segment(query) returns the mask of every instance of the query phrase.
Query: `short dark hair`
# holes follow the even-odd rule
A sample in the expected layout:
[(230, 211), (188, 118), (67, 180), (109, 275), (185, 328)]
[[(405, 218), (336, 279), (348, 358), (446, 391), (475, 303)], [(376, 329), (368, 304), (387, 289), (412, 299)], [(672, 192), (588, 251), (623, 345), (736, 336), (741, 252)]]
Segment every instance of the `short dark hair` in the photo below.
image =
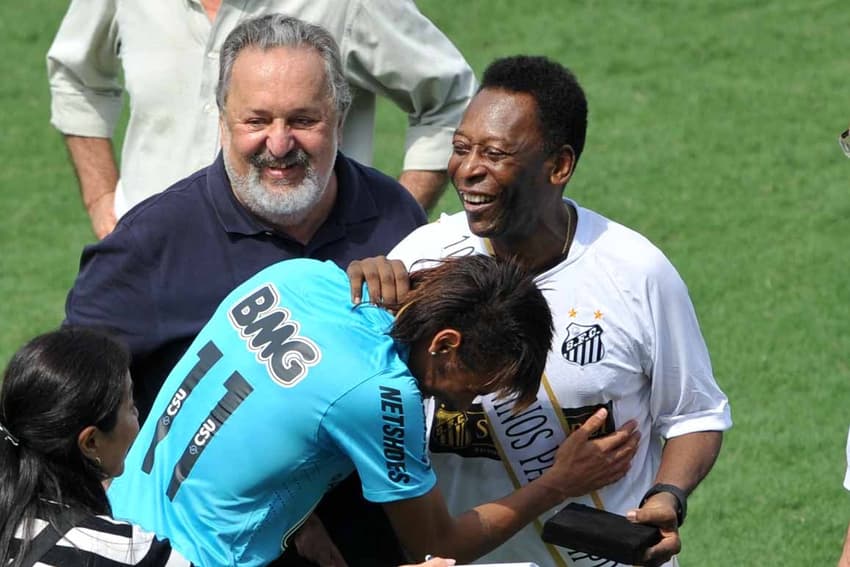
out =
[[(10, 543), (19, 524), (28, 534), (34, 518), (38, 517), (56, 523), (66, 504), (70, 509), (97, 514), (108, 514), (110, 508), (101, 480), (101, 472), (79, 450), (78, 435), (85, 427), (93, 425), (108, 433), (116, 426), (119, 407), (125, 394), (130, 357), (126, 349), (109, 336), (92, 330), (68, 326), (32, 339), (13, 356), (6, 369), (0, 393), (0, 421), (16, 442), (0, 433), (0, 565), (6, 565), (9, 559)], [(14, 565), (23, 558), (23, 549), (18, 552)]]
[(572, 146), (577, 162), (583, 150), (586, 136), (588, 111), (586, 97), (574, 74), (568, 69), (560, 64), (542, 56), (517, 55), (498, 59), (492, 62), (484, 72), (479, 91), (486, 89), (501, 89), (512, 92), (528, 94), (536, 101), (539, 122), (544, 142), (544, 149), (548, 154), (566, 145)]
[(463, 337), (458, 352), (461, 361), (473, 372), (490, 374), (494, 392), (501, 397), (513, 397), (520, 409), (535, 399), (552, 339), (553, 327), (551, 314), (544, 296), (535, 284), (531, 273), (513, 259), (499, 259), (483, 255), (472, 256), (445, 259), (434, 267), (418, 270), (410, 274), (411, 291), (395, 320), (390, 334), (394, 339), (409, 345), (421, 339), (430, 337), (443, 328), (453, 328), (461, 332)]

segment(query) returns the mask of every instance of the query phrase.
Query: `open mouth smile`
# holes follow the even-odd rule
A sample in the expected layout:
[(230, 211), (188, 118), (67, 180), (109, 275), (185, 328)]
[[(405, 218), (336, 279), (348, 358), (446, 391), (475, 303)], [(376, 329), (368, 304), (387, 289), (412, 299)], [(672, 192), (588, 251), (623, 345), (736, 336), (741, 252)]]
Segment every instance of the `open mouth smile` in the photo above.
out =
[(496, 200), (495, 196), (480, 194), (476, 194), (460, 191), (460, 196), (463, 203), (473, 205), (482, 205), (491, 203)]

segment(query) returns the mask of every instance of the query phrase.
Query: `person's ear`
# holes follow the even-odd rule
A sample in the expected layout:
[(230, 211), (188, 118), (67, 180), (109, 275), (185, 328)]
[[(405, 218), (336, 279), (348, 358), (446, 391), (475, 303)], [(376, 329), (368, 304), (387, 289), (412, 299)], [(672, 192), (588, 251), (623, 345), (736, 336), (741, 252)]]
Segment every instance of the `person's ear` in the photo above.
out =
[(225, 120), (224, 112), (222, 111), (219, 115), (219, 119), (218, 123), (219, 127), (219, 140), (222, 145), (226, 139), (229, 133)]
[(432, 339), (429, 345), (429, 353), (433, 356), (449, 353), (459, 347), (462, 339), (462, 335), (460, 331), (450, 328), (446, 328), (437, 332)]
[(559, 186), (563, 186), (569, 181), (574, 170), (575, 160), (575, 153), (573, 149), (570, 145), (564, 145), (551, 154), (550, 160), (551, 166), (549, 180), (552, 185)]
[(344, 125), (345, 115), (339, 118), (337, 125), (337, 132), (336, 130), (337, 138), (337, 147), (340, 148), (343, 143), (343, 139)]
[(86, 427), (79, 433), (77, 441), (80, 451), (84, 457), (95, 463), (100, 462), (99, 451), (99, 442), (100, 432), (97, 427), (92, 425)]

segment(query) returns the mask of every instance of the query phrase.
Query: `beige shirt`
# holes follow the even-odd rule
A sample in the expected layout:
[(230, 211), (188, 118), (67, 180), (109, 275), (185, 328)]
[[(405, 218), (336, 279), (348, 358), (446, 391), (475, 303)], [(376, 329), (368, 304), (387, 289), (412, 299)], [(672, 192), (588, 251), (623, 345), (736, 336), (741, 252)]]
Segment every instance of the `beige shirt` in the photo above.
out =
[(116, 192), (116, 213), (118, 217), (140, 201), (212, 162), (219, 148), (218, 117), (215, 94), (219, 65), (219, 50), (228, 33), (244, 18), (275, 12), (290, 14), (327, 28), (340, 45), (345, 73), (355, 96), (344, 127), (342, 151), (364, 164), (372, 161), (376, 92), (389, 98), (409, 116), (403, 170), (444, 170), (449, 156), (451, 135), (476, 87), (474, 73), (454, 45), (408, 0), (223, 0), (215, 21), (211, 23), (198, 0), (73, 0), (47, 55), (52, 104), (51, 124), (67, 135), (111, 138), (121, 112), (123, 90), (130, 95), (130, 115), (121, 156), (121, 177)]

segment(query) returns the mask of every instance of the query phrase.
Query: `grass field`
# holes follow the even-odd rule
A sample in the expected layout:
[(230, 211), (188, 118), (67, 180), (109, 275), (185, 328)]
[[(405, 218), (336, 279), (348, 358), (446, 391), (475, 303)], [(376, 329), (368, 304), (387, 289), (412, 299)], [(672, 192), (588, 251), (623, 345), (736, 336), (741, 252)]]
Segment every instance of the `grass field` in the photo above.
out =
[[(550, 55), (572, 68), (586, 88), (591, 110), (588, 144), (568, 193), (585, 205), (641, 231), (664, 249), (688, 282), (712, 356), (718, 380), (731, 399), (735, 427), (728, 434), (717, 466), (690, 500), (690, 517), (683, 529), (683, 566), (832, 565), (836, 561), (850, 514), (850, 499), (840, 486), (844, 470), (844, 441), (850, 419), (850, 261), (850, 161), (842, 156), (835, 139), (850, 120), (850, 14), (846, 2), (822, 0), (702, 0), (616, 2), (608, 0), (581, 3), (547, 0), (526, 4), (501, 0), (419, 0), (420, 7), (453, 39), (479, 74), (493, 57), (523, 52)], [(59, 135), (49, 127), (44, 55), (67, 4), (53, 0), (32, 0), (0, 4), (0, 35), (4, 51), (0, 67), (0, 364), (28, 337), (54, 326), (62, 319), (64, 296), (74, 277), (81, 247), (92, 239)], [(397, 174), (404, 117), (393, 108), (380, 107), (377, 166)], [(453, 192), (440, 201), (443, 211), (459, 209)]]

